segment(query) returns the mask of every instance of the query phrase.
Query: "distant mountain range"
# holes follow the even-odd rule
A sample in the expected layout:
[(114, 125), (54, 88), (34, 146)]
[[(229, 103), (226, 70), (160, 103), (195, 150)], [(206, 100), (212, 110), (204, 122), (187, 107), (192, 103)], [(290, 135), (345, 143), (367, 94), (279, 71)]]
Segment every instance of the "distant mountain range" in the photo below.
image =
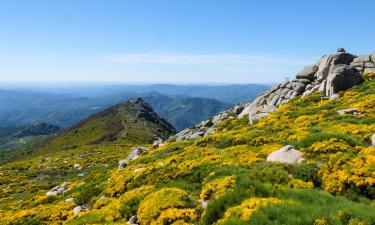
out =
[(236, 101), (248, 101), (252, 99), (263, 90), (267, 86), (259, 85), (252, 85), (206, 86), (189, 86), (167, 85), (162, 85), (138, 86), (134, 85), (120, 86), (107, 86), (60, 88), (54, 89), (38, 88), (30, 90), (20, 89), (10, 90), (0, 89), (0, 127), (21, 126), (29, 125), (38, 122), (44, 122), (61, 127), (68, 127), (93, 114), (113, 105), (121, 103), (133, 98), (140, 97), (144, 98), (153, 108), (159, 115), (167, 119), (178, 131), (191, 126), (232, 106)]
[(0, 89), (9, 88), (16, 90), (30, 90), (38, 92), (55, 94), (74, 97), (87, 97), (91, 98), (104, 97), (110, 95), (116, 95), (124, 93), (145, 94), (145, 93), (154, 92), (169, 96), (179, 96), (205, 98), (209, 98), (216, 99), (223, 102), (234, 104), (238, 102), (249, 102), (255, 98), (260, 93), (268, 89), (272, 85), (258, 84), (241, 84), (219, 85), (189, 84), (191, 85), (160, 84), (146, 85), (132, 85), (120, 84), (116, 85), (102, 84), (97, 84), (93, 83), (89, 84), (71, 83), (73, 84), (45, 84), (35, 85), (31, 87), (30, 84), (17, 84), (0, 85)]

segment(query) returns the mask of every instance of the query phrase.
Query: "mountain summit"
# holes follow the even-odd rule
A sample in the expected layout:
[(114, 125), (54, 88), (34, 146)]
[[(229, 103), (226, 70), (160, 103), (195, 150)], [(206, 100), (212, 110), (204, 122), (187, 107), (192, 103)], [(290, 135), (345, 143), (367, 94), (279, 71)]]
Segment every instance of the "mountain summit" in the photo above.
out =
[(141, 98), (136, 98), (120, 104), (110, 107), (83, 120), (74, 126), (65, 130), (58, 136), (50, 140), (43, 148), (44, 150), (55, 149), (71, 149), (82, 145), (93, 144), (99, 144), (105, 142), (125, 141), (129, 143), (151, 143), (155, 140), (159, 139), (166, 139), (171, 135), (175, 134), (176, 132), (175, 128), (164, 119), (160, 117), (153, 111), (152, 107)]

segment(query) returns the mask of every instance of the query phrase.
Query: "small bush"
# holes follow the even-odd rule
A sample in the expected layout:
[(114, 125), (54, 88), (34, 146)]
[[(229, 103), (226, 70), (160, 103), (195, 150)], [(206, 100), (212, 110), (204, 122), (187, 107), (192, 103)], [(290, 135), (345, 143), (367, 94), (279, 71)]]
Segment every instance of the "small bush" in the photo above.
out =
[(321, 184), (321, 179), (318, 175), (319, 168), (318, 168), (316, 164), (298, 164), (294, 165), (291, 172), (294, 178), (300, 179), (306, 182), (311, 182), (313, 183), (315, 187), (319, 187)]

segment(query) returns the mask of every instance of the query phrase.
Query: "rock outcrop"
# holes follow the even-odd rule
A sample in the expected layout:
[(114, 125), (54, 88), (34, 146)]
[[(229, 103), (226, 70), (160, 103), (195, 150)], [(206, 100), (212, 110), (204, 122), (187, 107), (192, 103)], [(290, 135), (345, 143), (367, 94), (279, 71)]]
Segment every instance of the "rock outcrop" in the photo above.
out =
[(222, 122), (223, 121), (231, 117), (232, 116), (237, 116), (241, 113), (245, 106), (245, 105), (238, 103), (232, 108), (228, 110), (221, 112), (217, 115), (210, 119), (203, 121), (197, 125), (194, 126), (186, 129), (177, 134), (173, 137), (170, 138), (175, 140), (178, 141), (196, 139), (201, 138), (208, 135), (213, 134), (215, 131), (216, 126)]
[(296, 80), (286, 81), (271, 88), (267, 91), (261, 94), (252, 102), (244, 105), (240, 104), (229, 110), (220, 113), (212, 119), (204, 121), (197, 125), (182, 131), (173, 137), (177, 141), (200, 138), (214, 133), (217, 125), (231, 116), (237, 116), (240, 118), (247, 116), (251, 124), (260, 119), (266, 117), (271, 113), (277, 110), (278, 106), (291, 100), (299, 96), (307, 96), (318, 91), (328, 98), (335, 99), (340, 97), (339, 92), (346, 90), (354, 86), (361, 84), (364, 80), (361, 73), (368, 71), (372, 71), (375, 67), (375, 52), (370, 55), (357, 57), (349, 53), (346, 53), (343, 48), (339, 48), (336, 54), (325, 55), (318, 60), (315, 64), (304, 67), (296, 76)]
[(305, 67), (297, 74), (296, 79), (279, 84), (258, 96), (252, 103), (248, 104), (239, 117), (242, 117), (248, 115), (251, 123), (264, 117), (268, 116), (268, 114), (276, 110), (278, 106), (291, 100), (298, 96), (306, 96), (316, 91), (320, 91), (327, 97), (336, 98), (338, 93), (360, 84), (364, 81), (359, 71), (350, 66), (353, 61), (356, 57), (352, 54), (346, 53), (344, 49), (340, 48), (336, 54), (323, 56), (316, 64)]
[(350, 64), (350, 67), (361, 73), (370, 72), (375, 72), (375, 52), (371, 53), (373, 54), (367, 55), (362, 55), (355, 58), (354, 59)]
[(272, 153), (267, 157), (267, 161), (270, 162), (277, 162), (290, 164), (297, 163), (302, 163), (304, 160), (303, 156), (302, 158), (302, 153), (298, 150), (297, 150), (292, 146), (288, 145)]

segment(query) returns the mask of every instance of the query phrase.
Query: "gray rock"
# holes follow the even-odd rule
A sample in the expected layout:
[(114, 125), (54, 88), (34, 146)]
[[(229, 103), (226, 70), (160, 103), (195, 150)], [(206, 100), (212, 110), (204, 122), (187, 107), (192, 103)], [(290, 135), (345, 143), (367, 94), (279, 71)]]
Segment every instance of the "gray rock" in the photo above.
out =
[(131, 150), (130, 154), (128, 155), (126, 159), (129, 160), (134, 160), (138, 158), (142, 153), (147, 151), (147, 148), (143, 147), (133, 147)]
[(236, 104), (236, 105), (233, 110), (233, 112), (235, 115), (239, 115), (244, 109), (246, 107), (242, 104)]
[(80, 173), (76, 176), (79, 177), (85, 177), (89, 174), (86, 172), (82, 173)]
[(359, 108), (349, 108), (351, 109), (338, 110), (336, 113), (340, 115), (349, 114), (355, 114), (360, 113), (358, 109)]
[(137, 215), (133, 215), (132, 218), (131, 216), (127, 222), (127, 224), (134, 225), (138, 225), (138, 219)]
[(205, 133), (200, 131), (199, 132), (195, 132), (189, 135), (189, 137), (188, 135), (186, 139), (192, 140), (194, 139), (198, 139), (204, 136)]
[(370, 54), (371, 60), (371, 61), (375, 63), (375, 52), (374, 52)]
[(254, 122), (266, 117), (267, 117), (271, 114), (267, 113), (259, 113), (257, 114), (251, 115), (249, 116), (249, 120), (250, 124), (253, 124)]
[(64, 183), (58, 186), (56, 186), (46, 193), (47, 196), (51, 196), (58, 195), (65, 193), (68, 189), (68, 182), (64, 182)]
[(366, 73), (375, 72), (375, 68), (365, 68), (363, 72)]
[(205, 120), (207, 121), (203, 121), (201, 124), (201, 127), (208, 128), (213, 126), (215, 124), (210, 120)]
[(375, 147), (375, 132), (372, 137), (372, 147)]
[(349, 67), (350, 66), (344, 65), (336, 65), (332, 67), (328, 77), (325, 89), (325, 95), (329, 97), (334, 94), (338, 93), (338, 92), (346, 90), (352, 87), (360, 84), (364, 82), (364, 80), (360, 74)]
[(318, 70), (316, 74), (317, 78), (318, 81), (321, 82), (327, 78), (328, 77), (331, 65), (332, 64), (335, 57), (334, 55), (326, 55), (321, 58)]
[(81, 170), (82, 168), (80, 164), (75, 164), (72, 166), (76, 169)]
[(297, 150), (292, 146), (288, 145), (268, 155), (267, 160), (269, 162), (278, 162), (283, 163), (292, 164), (303, 161), (302, 153), (298, 150)]
[(119, 160), (119, 163), (118, 170), (120, 170), (128, 166), (130, 164), (125, 160)]
[(160, 147), (163, 142), (164, 141), (160, 138), (159, 138), (153, 142), (153, 148), (157, 148)]
[(84, 206), (76, 206), (73, 210), (73, 215), (75, 216), (79, 214), (81, 212), (87, 212), (88, 210), (89, 209)]
[(319, 67), (315, 65), (310, 65), (312, 66), (307, 66), (302, 69), (297, 75), (297, 79), (303, 79), (314, 80), (316, 72), (318, 71)]
[(333, 61), (333, 65), (337, 65), (341, 64), (350, 65), (350, 63), (352, 63), (354, 59), (354, 55), (353, 55), (349, 53), (345, 53), (341, 52), (342, 53), (338, 53), (335, 55), (335, 59)]
[(211, 135), (215, 133), (215, 129), (213, 128), (209, 128), (204, 135), (205, 136)]
[(64, 201), (68, 203), (69, 202), (74, 202), (76, 200), (73, 198), (68, 198)]
[(330, 99), (339, 99), (340, 98), (340, 94), (334, 94), (330, 96)]

